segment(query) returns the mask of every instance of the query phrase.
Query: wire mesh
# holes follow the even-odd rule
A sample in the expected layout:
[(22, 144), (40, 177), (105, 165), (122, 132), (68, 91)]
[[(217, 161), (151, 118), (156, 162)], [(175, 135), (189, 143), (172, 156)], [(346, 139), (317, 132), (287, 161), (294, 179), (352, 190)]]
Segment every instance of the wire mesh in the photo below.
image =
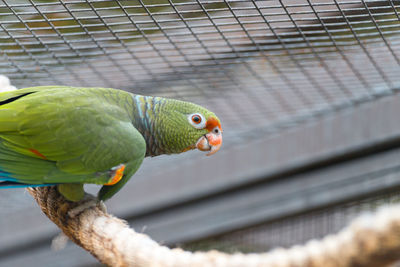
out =
[(222, 117), (226, 131), (236, 136), (262, 128), (267, 131), (303, 118), (370, 100), (381, 95), (391, 93), (399, 87), (400, 41), (399, 1), (373, 0), (295, 0), (289, 1), (277, 0), (255, 1), (146, 0), (120, 1), (97, 0), (41, 1), (28, 0), (8, 1), (2, 0), (0, 7), (0, 73), (9, 76), (17, 87), (54, 84), (111, 87), (124, 89), (144, 94), (159, 95), (191, 100), (210, 107)]
[(192, 250), (208, 250), (215, 249), (232, 253), (240, 251), (243, 252), (264, 252), (279, 247), (283, 247), (288, 248), (299, 244), (303, 244), (312, 239), (321, 239), (331, 234), (336, 234), (358, 216), (375, 210), (383, 205), (398, 203), (400, 201), (398, 192), (394, 192), (358, 200), (299, 215), (287, 217), (276, 221), (250, 227), (218, 236), (189, 243), (183, 245), (184, 248)]

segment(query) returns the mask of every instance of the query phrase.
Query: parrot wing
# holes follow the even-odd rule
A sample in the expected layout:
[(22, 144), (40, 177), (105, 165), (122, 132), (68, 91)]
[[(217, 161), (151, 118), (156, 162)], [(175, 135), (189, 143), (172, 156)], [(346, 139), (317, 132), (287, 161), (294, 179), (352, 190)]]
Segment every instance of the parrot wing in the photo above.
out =
[(132, 124), (128, 113), (120, 103), (125, 103), (126, 92), (114, 90), (91, 88), (87, 89), (63, 87), (34, 87), (0, 94), (0, 179), (31, 184), (56, 183), (91, 183), (106, 184), (109, 179), (109, 172), (112, 168), (121, 164), (126, 164), (125, 174), (133, 174), (140, 165), (145, 155), (146, 145), (143, 137)]

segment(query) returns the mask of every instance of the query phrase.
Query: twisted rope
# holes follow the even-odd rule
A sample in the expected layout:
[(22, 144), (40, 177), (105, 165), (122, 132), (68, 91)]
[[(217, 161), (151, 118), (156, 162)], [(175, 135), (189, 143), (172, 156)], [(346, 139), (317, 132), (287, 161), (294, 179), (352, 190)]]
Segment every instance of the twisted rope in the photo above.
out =
[(95, 203), (93, 197), (88, 195), (84, 202), (75, 203), (65, 200), (58, 192), (55, 187), (45, 187), (41, 188), (28, 188), (29, 192), (35, 199), (45, 214), (74, 242), (89, 252), (102, 263), (111, 266), (124, 266), (147, 267), (163, 266), (186, 267), (229, 266), (238, 267), (269, 266), (273, 267), (300, 266), (312, 267), (317, 266), (331, 267), (344, 266), (382, 266), (392, 263), (400, 258), (400, 205), (380, 209), (376, 214), (363, 216), (355, 220), (347, 227), (335, 235), (328, 236), (320, 240), (313, 240), (301, 246), (297, 246), (287, 249), (275, 249), (268, 253), (250, 254), (227, 254), (216, 251), (202, 252), (190, 252), (177, 248), (172, 249), (160, 245), (145, 234), (138, 233), (129, 227), (126, 222), (107, 213), (101, 204), (87, 205), (87, 203)]

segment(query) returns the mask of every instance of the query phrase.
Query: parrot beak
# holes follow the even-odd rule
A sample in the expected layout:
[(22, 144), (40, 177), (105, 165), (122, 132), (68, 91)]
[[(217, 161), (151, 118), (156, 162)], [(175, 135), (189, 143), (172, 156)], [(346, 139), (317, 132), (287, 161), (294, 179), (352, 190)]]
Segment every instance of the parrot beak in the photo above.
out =
[(216, 153), (220, 148), (222, 144), (222, 132), (221, 128), (218, 126), (211, 131), (207, 134), (206, 134), (199, 139), (196, 144), (196, 148), (202, 151), (211, 151), (205, 155), (209, 156)]

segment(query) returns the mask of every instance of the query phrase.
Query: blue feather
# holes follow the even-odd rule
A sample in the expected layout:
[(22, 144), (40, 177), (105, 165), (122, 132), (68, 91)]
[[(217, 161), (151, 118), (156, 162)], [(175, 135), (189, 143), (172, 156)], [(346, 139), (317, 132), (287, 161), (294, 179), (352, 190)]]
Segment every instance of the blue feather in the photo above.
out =
[(0, 180), (4, 180), (11, 181), (9, 180), (14, 181), (16, 181), (16, 179), (11, 177), (10, 175), (11, 175), (10, 173), (6, 172), (0, 170)]
[(33, 187), (37, 187), (50, 186), (57, 185), (55, 184), (28, 184), (20, 183), (10, 182), (4, 181), (6, 182), (0, 182), (0, 189), (17, 188)]
[(0, 189), (13, 188), (35, 187), (46, 186), (51, 186), (56, 184), (29, 184), (21, 183), (17, 182), (17, 179), (13, 178), (10, 175), (12, 174), (0, 170)]

